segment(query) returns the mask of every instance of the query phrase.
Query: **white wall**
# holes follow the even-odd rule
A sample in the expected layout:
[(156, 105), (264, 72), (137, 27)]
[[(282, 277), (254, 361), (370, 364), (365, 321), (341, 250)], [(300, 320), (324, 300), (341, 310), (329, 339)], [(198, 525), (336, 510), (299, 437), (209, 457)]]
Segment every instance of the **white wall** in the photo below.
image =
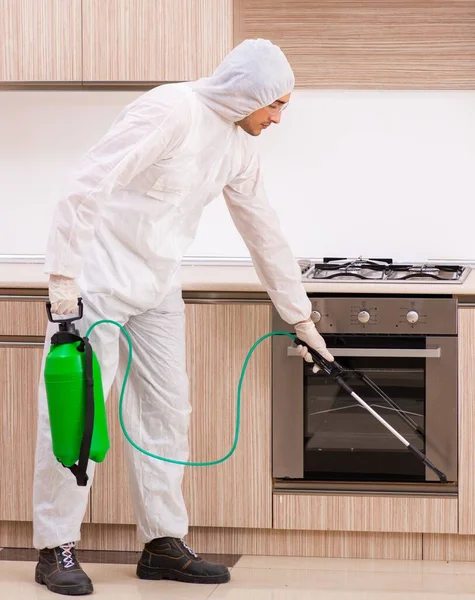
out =
[[(296, 256), (390, 256), (400, 260), (424, 260), (430, 258), (475, 260), (475, 92), (354, 92), (299, 91), (294, 93), (291, 107), (284, 113), (281, 124), (266, 131), (259, 139), (268, 193), (281, 218), (282, 225)], [(140, 92), (86, 91), (0, 91), (0, 254), (43, 254), (52, 211), (64, 188), (66, 179), (79, 156), (104, 132), (123, 106), (137, 96)], [(240, 257), (248, 254), (227, 213), (223, 200), (219, 198), (206, 209), (195, 243), (188, 252), (188, 256)]]

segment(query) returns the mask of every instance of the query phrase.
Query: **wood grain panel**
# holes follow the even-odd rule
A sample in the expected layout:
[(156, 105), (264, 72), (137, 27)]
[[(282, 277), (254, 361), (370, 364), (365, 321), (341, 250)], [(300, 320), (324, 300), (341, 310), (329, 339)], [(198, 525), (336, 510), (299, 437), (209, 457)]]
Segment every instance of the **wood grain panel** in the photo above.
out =
[(330, 532), (275, 530), (192, 528), (186, 542), (195, 547), (198, 552), (277, 556), (296, 556), (342, 558), (364, 558), (418, 560), (422, 559), (422, 534), (361, 533), (357, 532)]
[[(271, 343), (267, 339), (254, 353), (249, 363), (242, 390), (241, 432), (237, 450), (225, 463), (210, 467), (189, 467), (185, 469), (184, 492), (189, 508), (190, 524), (196, 526), (229, 527), (272, 527), (271, 430)], [(190, 381), (190, 397), (193, 409), (190, 437), (190, 457), (192, 461), (211, 461), (223, 456), (231, 449), (234, 432), (236, 399), (236, 392), (243, 363), (247, 353), (254, 342), (270, 330), (271, 308), (267, 305), (215, 305), (197, 304), (187, 306), (187, 365)]]
[(43, 350), (41, 346), (32, 348), (0, 348), (0, 455), (2, 459), (2, 466), (0, 478), (0, 520), (25, 521), (32, 519), (32, 491), (37, 419), (37, 390)]
[(258, 0), (235, 0), (235, 44), (246, 38), (264, 37), (281, 46), (295, 71), (297, 88), (366, 89), (475, 89), (475, 2), (471, 0)]
[(475, 534), (475, 452), (474, 443), (475, 421), (475, 346), (474, 342), (475, 332), (475, 308), (460, 307), (458, 315), (458, 334), (459, 350), (458, 354), (459, 366), (458, 428), (459, 432), (459, 520), (459, 534)]
[(81, 0), (3, 0), (0, 4), (0, 82), (50, 82), (57, 81), (72, 82), (81, 80)]
[[(186, 539), (198, 552), (205, 553), (241, 554), (251, 555), (350, 558), (388, 559), (401, 560), (422, 560), (422, 534), (380, 534), (349, 532), (324, 532), (258, 529), (192, 528)], [(77, 546), (82, 549), (136, 551), (142, 550), (143, 546), (137, 539), (135, 527), (130, 525), (115, 525), (83, 524), (81, 532), (81, 540)], [(30, 547), (32, 538), (31, 522), (0, 522), (0, 547)], [(460, 536), (434, 536), (440, 538), (457, 538)], [(466, 537), (471, 541), (474, 548), (473, 538)], [(430, 561), (430, 556), (423, 556)]]
[[(278, 556), (301, 556), (314, 557), (418, 560), (422, 559), (422, 534), (409, 534), (341, 532), (287, 531), (267, 529), (219, 528), (208, 528), (192, 527), (186, 541), (200, 553), (215, 553)], [(79, 547), (86, 549), (137, 551), (142, 549), (142, 544), (137, 541), (135, 527), (124, 525), (120, 526), (108, 525), (85, 524), (82, 528), (82, 537)], [(0, 525), (0, 540), (2, 530)]]
[(31, 521), (0, 521), (0, 547), (27, 548), (32, 547), (33, 539), (33, 527)]
[[(91, 526), (89, 523), (84, 523), (81, 528), (81, 540), (78, 544), (78, 548), (95, 549), (115, 549), (115, 546), (122, 550), (129, 550), (142, 549), (143, 545), (135, 543), (135, 547), (130, 541), (135, 539), (135, 527), (129, 526), (116, 526), (95, 524)], [(0, 521), (0, 548), (4, 547), (19, 548), (31, 548), (33, 543), (33, 525), (31, 521)], [(125, 538), (129, 540), (129, 544), (124, 543)], [(108, 543), (103, 543), (106, 539)]]
[(0, 336), (40, 336), (44, 338), (48, 320), (45, 308), (45, 300), (6, 300), (0, 299)]
[(445, 535), (423, 534), (423, 552), (424, 560), (445, 561), (464, 561), (475, 562), (475, 536), (457, 535)]
[(292, 494), (274, 494), (274, 528), (279, 529), (378, 532), (419, 533), (457, 533), (457, 498), (376, 496), (339, 496)]
[(90, 524), (84, 524), (81, 529), (81, 539), (78, 545), (79, 548), (91, 550), (108, 550), (131, 551), (141, 551), (144, 544), (138, 541), (136, 527), (133, 525), (126, 525), (100, 524), (92, 523)]
[(114, 386), (107, 400), (107, 419), (111, 446), (104, 462), (96, 465), (95, 477), (90, 495), (91, 513), (91, 522), (96, 523), (123, 524), (134, 524), (135, 520), (132, 501), (130, 492), (124, 448), (124, 437), (120, 425), (118, 415), (118, 393)]
[(210, 75), (223, 58), (232, 49), (232, 0), (83, 0), (83, 15), (84, 81), (148, 81), (152, 82), (189, 80)]

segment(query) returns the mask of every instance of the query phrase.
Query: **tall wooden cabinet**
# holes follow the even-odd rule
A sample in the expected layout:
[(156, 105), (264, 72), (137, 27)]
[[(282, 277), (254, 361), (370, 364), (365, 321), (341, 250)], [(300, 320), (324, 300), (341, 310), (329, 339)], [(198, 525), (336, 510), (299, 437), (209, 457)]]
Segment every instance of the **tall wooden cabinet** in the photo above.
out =
[(81, 0), (1, 0), (0, 5), (0, 82), (78, 82), (82, 79), (81, 58)]
[[(225, 455), (232, 446), (235, 421), (236, 391), (242, 366), (247, 353), (255, 340), (270, 330), (270, 305), (242, 304), (188, 304), (186, 308), (187, 324), (186, 337), (187, 347), (186, 366), (190, 381), (190, 399), (193, 409), (190, 432), (190, 461), (213, 461)], [(236, 451), (225, 463), (209, 467), (189, 467), (185, 468), (184, 491), (191, 526), (267, 528), (272, 527), (272, 502), (270, 413), (271, 407), (270, 356), (270, 344), (267, 340), (255, 352), (250, 361), (242, 391), (241, 435)], [(109, 397), (108, 414), (112, 448), (103, 465), (98, 465), (91, 495), (92, 522), (114, 524), (131, 524), (135, 522), (129, 491), (123, 445), (128, 443), (121, 432), (117, 414), (117, 391)]]
[(87, 82), (113, 81), (120, 82), (148, 81), (152, 82), (192, 80), (204, 76), (209, 76), (232, 47), (232, 0), (83, 0), (83, 79)]
[(459, 401), (458, 412), (459, 418), (458, 422), (459, 434), (459, 534), (475, 534), (475, 447), (474, 443), (475, 429), (475, 347), (474, 343), (475, 331), (475, 306), (459, 308)]

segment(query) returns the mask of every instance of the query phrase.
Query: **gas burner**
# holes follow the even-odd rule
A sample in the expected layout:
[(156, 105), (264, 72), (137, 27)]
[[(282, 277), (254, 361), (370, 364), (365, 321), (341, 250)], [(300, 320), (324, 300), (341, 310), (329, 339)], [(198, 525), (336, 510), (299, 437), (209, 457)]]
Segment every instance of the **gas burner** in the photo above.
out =
[(464, 267), (453, 265), (435, 265), (424, 264), (420, 265), (393, 265), (389, 274), (388, 275), (388, 279), (393, 280), (401, 280), (406, 281), (412, 279), (429, 279), (446, 282), (447, 281), (458, 281), (463, 273), (464, 271)]
[(383, 278), (385, 272), (388, 267), (388, 263), (383, 263), (370, 260), (358, 260), (341, 262), (326, 262), (314, 264), (312, 275), (312, 279), (342, 279), (379, 280)]
[(344, 282), (357, 281), (371, 281), (379, 283), (385, 282), (390, 283), (404, 282), (443, 283), (463, 283), (472, 268), (458, 265), (422, 263), (394, 263), (392, 259), (365, 259), (361, 258), (356, 259), (334, 258), (325, 258), (321, 261), (300, 261), (303, 280)]

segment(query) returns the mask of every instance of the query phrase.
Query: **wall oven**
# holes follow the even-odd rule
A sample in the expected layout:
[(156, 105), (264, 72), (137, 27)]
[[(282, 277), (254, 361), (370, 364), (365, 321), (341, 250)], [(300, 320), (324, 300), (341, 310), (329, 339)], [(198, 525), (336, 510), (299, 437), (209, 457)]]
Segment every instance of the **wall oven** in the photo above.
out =
[[(348, 372), (347, 383), (395, 429), (427, 456), (432, 463), (447, 475), (448, 483), (443, 483), (376, 419), (347, 394), (332, 378), (321, 372), (314, 374), (311, 367), (299, 357), (290, 339), (284, 336), (273, 337), (273, 473), (275, 489), (413, 493), (457, 493), (457, 300), (447, 297), (394, 297), (337, 296), (312, 298), (312, 317), (337, 361), (348, 370), (355, 370), (371, 379), (393, 402), (386, 402), (358, 377)], [(294, 331), (273, 311), (273, 330)]]

